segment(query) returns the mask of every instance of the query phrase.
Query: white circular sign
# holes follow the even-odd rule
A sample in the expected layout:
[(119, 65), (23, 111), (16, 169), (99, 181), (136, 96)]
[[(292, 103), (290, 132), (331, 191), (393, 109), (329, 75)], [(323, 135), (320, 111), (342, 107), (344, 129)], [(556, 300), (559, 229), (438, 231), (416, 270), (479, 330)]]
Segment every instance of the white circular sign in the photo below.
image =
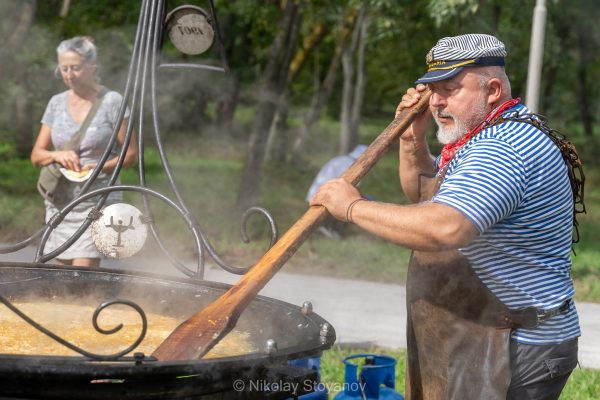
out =
[(212, 26), (208, 20), (205, 12), (197, 7), (183, 7), (173, 11), (169, 16), (167, 26), (169, 38), (176, 48), (185, 54), (192, 55), (197, 55), (203, 53), (211, 47), (214, 39), (214, 31)]
[(117, 203), (105, 207), (102, 211), (102, 217), (92, 223), (92, 237), (95, 245), (101, 253), (110, 258), (124, 258), (129, 257), (137, 253), (144, 245), (147, 235), (147, 227), (142, 220), (143, 214), (134, 206), (124, 203)]

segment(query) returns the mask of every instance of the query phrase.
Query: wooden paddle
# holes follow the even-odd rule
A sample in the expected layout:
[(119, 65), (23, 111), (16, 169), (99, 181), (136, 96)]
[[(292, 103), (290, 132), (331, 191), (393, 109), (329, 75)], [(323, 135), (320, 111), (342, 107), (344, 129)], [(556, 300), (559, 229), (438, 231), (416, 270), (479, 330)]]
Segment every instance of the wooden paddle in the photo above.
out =
[[(328, 214), (324, 206), (311, 206), (307, 211), (241, 279), (224, 294), (208, 306), (179, 325), (151, 355), (162, 361), (185, 360), (201, 358), (229, 332), (233, 329), (241, 313), (265, 285), (293, 254)], [(368, 148), (341, 177), (355, 186), (383, 155), (388, 148), (410, 125), (417, 115), (424, 111), (428, 104), (430, 92), (426, 90), (417, 104), (410, 108), (402, 111), (374, 141)]]

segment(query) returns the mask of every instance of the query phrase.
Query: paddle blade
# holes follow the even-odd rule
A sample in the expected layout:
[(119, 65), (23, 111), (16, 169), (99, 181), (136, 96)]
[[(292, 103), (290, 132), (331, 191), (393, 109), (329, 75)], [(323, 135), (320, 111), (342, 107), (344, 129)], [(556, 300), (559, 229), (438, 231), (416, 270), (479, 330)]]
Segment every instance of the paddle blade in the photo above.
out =
[(226, 335), (230, 332), (235, 324), (235, 319), (232, 313), (219, 308), (219, 301), (211, 304), (206, 308), (180, 324), (159, 346), (151, 355), (162, 361), (168, 361), (198, 359), (203, 357), (207, 353)]

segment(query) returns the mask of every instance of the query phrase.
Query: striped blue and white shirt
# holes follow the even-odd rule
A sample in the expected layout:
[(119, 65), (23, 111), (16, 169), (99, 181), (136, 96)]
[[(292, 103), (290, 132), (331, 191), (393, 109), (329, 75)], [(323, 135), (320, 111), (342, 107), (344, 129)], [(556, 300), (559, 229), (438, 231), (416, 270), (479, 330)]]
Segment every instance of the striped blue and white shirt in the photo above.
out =
[[(479, 279), (510, 309), (518, 309), (529, 306), (545, 309), (554, 309), (575, 294), (571, 276), (571, 260), (573, 201), (566, 165), (556, 145), (541, 131), (529, 124), (520, 122), (505, 122), (483, 130), (464, 145), (450, 162), (445, 178), (433, 201), (451, 206), (467, 216), (480, 233), (467, 247), (458, 250), (469, 259)], [(525, 344), (556, 344), (581, 335), (575, 306), (572, 301), (568, 312), (560, 314), (532, 329), (517, 329), (512, 334), (512, 339)], [(524, 105), (518, 105), (512, 108), (522, 114), (530, 112)]]

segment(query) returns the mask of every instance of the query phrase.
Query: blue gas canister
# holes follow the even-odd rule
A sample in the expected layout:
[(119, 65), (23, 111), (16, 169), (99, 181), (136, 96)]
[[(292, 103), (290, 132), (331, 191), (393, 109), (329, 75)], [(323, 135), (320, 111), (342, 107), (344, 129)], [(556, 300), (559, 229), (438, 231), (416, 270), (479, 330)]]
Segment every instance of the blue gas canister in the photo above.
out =
[[(345, 370), (345, 376), (344, 391), (339, 393), (335, 396), (335, 400), (348, 400), (352, 399), (371, 400), (404, 400), (403, 396), (395, 391), (395, 370), (396, 360), (390, 356), (378, 354), (357, 354), (344, 358)], [(360, 359), (364, 360), (359, 372), (359, 363)]]
[[(320, 383), (320, 357), (307, 357), (288, 361), (288, 364), (292, 365), (306, 368), (314, 370), (319, 374), (318, 379)], [(299, 400), (328, 400), (328, 390), (324, 385), (318, 384), (313, 387), (314, 391), (310, 393), (305, 394), (298, 397)]]

